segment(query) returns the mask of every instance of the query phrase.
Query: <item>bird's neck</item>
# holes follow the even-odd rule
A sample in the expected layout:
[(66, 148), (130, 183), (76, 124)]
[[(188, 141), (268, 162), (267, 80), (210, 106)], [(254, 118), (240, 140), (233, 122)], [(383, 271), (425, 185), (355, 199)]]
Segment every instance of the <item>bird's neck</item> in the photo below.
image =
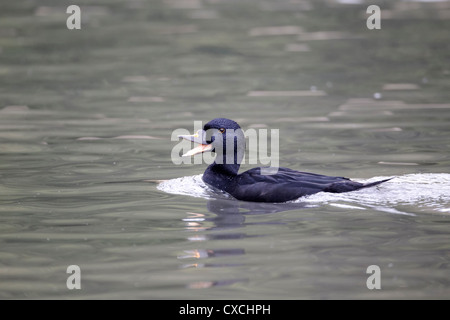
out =
[(216, 174), (218, 174), (226, 176), (233, 177), (237, 176), (239, 170), (240, 164), (218, 164), (215, 162), (206, 169), (213, 172)]
[(220, 190), (230, 193), (232, 193), (236, 186), (236, 179), (239, 168), (239, 164), (221, 164), (213, 163), (206, 169), (203, 175), (203, 181), (209, 185)]

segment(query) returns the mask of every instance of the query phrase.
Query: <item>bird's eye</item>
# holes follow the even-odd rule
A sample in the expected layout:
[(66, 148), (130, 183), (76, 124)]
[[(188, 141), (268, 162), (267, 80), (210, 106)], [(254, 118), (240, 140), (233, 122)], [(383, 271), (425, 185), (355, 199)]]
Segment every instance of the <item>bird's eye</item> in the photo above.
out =
[(220, 127), (219, 132), (223, 134), (225, 132), (225, 128), (221, 128)]

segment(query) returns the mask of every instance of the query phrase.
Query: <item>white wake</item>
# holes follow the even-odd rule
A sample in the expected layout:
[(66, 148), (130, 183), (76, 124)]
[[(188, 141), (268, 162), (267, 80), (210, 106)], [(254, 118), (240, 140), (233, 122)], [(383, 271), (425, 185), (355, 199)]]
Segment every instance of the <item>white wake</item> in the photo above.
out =
[[(360, 210), (373, 209), (398, 214), (405, 214), (409, 215), (422, 212), (450, 213), (450, 174), (444, 173), (421, 173), (396, 176), (391, 180), (378, 186), (351, 192), (335, 194), (322, 192), (293, 201), (293, 202), (304, 203), (311, 207), (315, 207), (323, 205), (329, 205), (342, 208)], [(207, 199), (225, 196), (209, 188), (202, 180), (202, 175), (194, 175), (164, 181), (156, 187), (160, 190), (168, 193), (199, 197)], [(371, 182), (388, 178), (380, 176), (359, 182)]]

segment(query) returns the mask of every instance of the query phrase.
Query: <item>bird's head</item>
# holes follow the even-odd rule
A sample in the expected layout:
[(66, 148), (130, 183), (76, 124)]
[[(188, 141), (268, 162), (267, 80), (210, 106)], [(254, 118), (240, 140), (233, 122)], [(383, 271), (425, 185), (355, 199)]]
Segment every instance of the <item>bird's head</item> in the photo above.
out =
[(192, 156), (196, 154), (209, 151), (217, 153), (216, 162), (218, 164), (240, 164), (245, 152), (245, 136), (240, 126), (235, 121), (224, 118), (216, 118), (205, 124), (202, 130), (197, 131), (194, 135), (182, 135), (178, 137), (200, 144), (199, 146), (187, 152), (182, 156)]

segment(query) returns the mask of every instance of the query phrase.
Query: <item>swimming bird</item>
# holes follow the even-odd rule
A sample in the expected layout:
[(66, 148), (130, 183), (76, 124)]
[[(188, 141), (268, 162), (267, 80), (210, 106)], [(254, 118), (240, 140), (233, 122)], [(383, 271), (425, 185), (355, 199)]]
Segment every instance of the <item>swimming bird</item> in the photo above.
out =
[(182, 156), (190, 156), (209, 151), (217, 154), (213, 163), (207, 167), (202, 178), (207, 185), (225, 192), (236, 199), (245, 201), (279, 203), (293, 200), (320, 192), (340, 193), (353, 191), (374, 186), (389, 180), (387, 179), (366, 184), (357, 182), (344, 177), (329, 176), (312, 173), (302, 172), (283, 167), (275, 168), (271, 172), (270, 168), (260, 167), (254, 168), (239, 174), (239, 168), (245, 152), (245, 138), (242, 129), (235, 121), (224, 118), (216, 118), (205, 124), (202, 130), (193, 135), (182, 135), (178, 137), (200, 144)]

